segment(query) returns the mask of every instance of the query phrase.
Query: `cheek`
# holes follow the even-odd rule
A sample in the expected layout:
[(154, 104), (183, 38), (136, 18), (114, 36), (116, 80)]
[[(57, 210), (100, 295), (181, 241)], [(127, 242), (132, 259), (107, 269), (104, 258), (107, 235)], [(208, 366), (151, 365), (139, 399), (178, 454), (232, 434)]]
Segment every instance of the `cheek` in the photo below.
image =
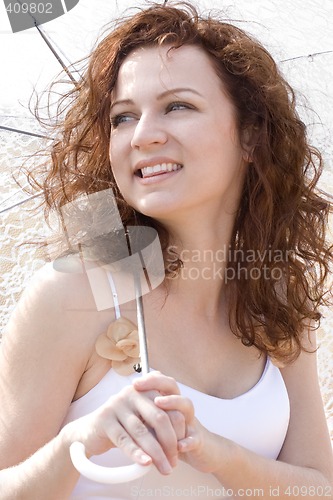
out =
[(109, 158), (111, 163), (116, 159), (117, 153), (117, 140), (115, 139), (111, 136), (109, 144)]
[(122, 155), (120, 149), (119, 150), (119, 145), (117, 140), (112, 140), (110, 141), (109, 150), (109, 156), (112, 172), (116, 179), (121, 171), (120, 166), (120, 158), (124, 158), (124, 155)]
[(109, 154), (111, 169), (112, 174), (115, 182), (120, 192), (127, 203), (131, 202), (128, 198), (129, 191), (131, 184), (131, 180), (128, 174), (130, 168), (127, 160), (127, 164), (125, 159), (129, 157), (124, 152), (119, 146), (118, 141), (111, 141), (109, 148)]
[(122, 133), (120, 134), (116, 131), (112, 134), (111, 134), (109, 146), (109, 158), (112, 166), (114, 170), (119, 170), (121, 165), (121, 170), (123, 170), (124, 165), (128, 164), (130, 157), (131, 151), (130, 138), (129, 134)]

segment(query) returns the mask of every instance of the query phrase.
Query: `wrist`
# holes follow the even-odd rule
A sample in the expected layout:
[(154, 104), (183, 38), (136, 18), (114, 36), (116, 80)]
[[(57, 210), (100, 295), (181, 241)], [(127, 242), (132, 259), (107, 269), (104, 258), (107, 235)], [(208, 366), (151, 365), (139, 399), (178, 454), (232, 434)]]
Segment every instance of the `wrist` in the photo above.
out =
[(240, 470), (240, 446), (234, 442), (221, 436), (213, 435), (212, 440), (214, 448), (214, 452), (212, 454), (214, 462), (214, 469), (212, 472), (215, 477), (219, 480), (225, 481), (226, 478), (233, 474), (235, 470)]
[(65, 425), (60, 431), (57, 437), (58, 445), (64, 452), (69, 454), (69, 450), (71, 445), (75, 442), (82, 442), (86, 449), (86, 454), (89, 459), (93, 454), (89, 450), (89, 448), (86, 443), (83, 439), (80, 430), (80, 426), (78, 425), (78, 421), (73, 421)]

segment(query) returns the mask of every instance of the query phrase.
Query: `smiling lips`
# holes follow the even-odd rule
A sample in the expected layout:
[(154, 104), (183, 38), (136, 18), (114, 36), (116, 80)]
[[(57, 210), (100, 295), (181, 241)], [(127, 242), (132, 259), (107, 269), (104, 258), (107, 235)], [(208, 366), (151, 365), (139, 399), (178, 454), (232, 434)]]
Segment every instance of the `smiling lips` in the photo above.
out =
[(148, 166), (144, 167), (137, 171), (137, 173), (140, 177), (145, 178), (153, 177), (159, 175), (180, 170), (182, 167), (182, 165), (175, 163), (161, 163), (152, 166)]

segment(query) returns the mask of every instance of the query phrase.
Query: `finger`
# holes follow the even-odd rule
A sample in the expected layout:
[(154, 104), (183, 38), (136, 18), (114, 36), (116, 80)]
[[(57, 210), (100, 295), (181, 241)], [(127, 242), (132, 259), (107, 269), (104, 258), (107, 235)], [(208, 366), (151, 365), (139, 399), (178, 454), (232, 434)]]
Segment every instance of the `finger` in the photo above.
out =
[(194, 450), (198, 447), (199, 441), (197, 440), (199, 439), (194, 436), (190, 436), (183, 439), (178, 442), (178, 449), (180, 453), (187, 453)]
[(149, 428), (138, 417), (132, 414), (124, 414), (121, 421), (112, 421), (107, 430), (107, 434), (109, 438), (116, 447), (120, 449), (133, 460), (143, 465), (147, 465), (153, 462), (159, 471), (163, 474), (168, 474), (172, 471), (172, 467), (168, 459), (161, 446)]
[(177, 436), (170, 419), (167, 413), (156, 406), (153, 400), (159, 393), (155, 391), (141, 392), (136, 391), (133, 387), (129, 386), (116, 396), (116, 403), (113, 408), (114, 417), (126, 430), (137, 444), (152, 458), (155, 465), (162, 473), (166, 473), (170, 472), (172, 466), (176, 465), (178, 456), (177, 441)]
[[(103, 430), (108, 438), (115, 446), (120, 448), (130, 457), (138, 450), (147, 455), (162, 474), (167, 474), (171, 472), (172, 466), (175, 462), (174, 457), (178, 455), (177, 442), (175, 433), (169, 418), (165, 412), (157, 407), (152, 400), (146, 394), (137, 392), (130, 385), (118, 394), (107, 401), (109, 402), (98, 409), (99, 418), (103, 424)], [(162, 424), (165, 428), (161, 431), (159, 428), (161, 417), (156, 417), (162, 413), (165, 417)], [(139, 459), (145, 461), (146, 457), (144, 456)], [(140, 455), (135, 455), (136, 461)]]
[(179, 411), (177, 410), (171, 410), (167, 412), (170, 420), (175, 432), (177, 441), (178, 441), (186, 437), (186, 423), (184, 415)]
[(137, 391), (146, 391), (155, 390), (159, 392), (164, 395), (169, 394), (180, 394), (179, 388), (176, 382), (172, 377), (168, 377), (164, 375), (157, 371), (155, 371), (134, 380), (133, 385)]
[(130, 458), (141, 465), (147, 465), (152, 463), (152, 458), (141, 448), (138, 445), (120, 423), (114, 421), (113, 426), (106, 430), (106, 434), (115, 447), (120, 449)]
[[(177, 432), (172, 423), (169, 414), (155, 405), (154, 402), (149, 400), (144, 405), (140, 405), (140, 415), (144, 426), (153, 432), (147, 440), (143, 439), (143, 441), (139, 440), (138, 443), (148, 452), (146, 445), (149, 446), (149, 452), (157, 466), (166, 457), (170, 465), (174, 467), (177, 463), (178, 452), (177, 443), (178, 440), (177, 433), (184, 437), (184, 432), (181, 428), (181, 424), (177, 423)], [(171, 416), (174, 421), (178, 418), (173, 412)], [(155, 444), (152, 440), (153, 437), (156, 441)], [(160, 446), (156, 447), (156, 442)], [(163, 451), (163, 455), (161, 455), (161, 450)]]
[(172, 411), (172, 410), (180, 412), (184, 416), (187, 426), (191, 423), (194, 417), (194, 407), (192, 401), (188, 398), (184, 397), (180, 395), (169, 395), (165, 396), (159, 396), (155, 397), (154, 402), (158, 407), (166, 411)]

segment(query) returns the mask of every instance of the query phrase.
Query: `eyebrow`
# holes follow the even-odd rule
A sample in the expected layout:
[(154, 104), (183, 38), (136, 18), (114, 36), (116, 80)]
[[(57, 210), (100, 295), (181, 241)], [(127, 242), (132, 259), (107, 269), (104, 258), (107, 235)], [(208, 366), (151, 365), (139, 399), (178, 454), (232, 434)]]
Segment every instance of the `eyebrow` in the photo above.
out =
[[(169, 89), (163, 92), (156, 97), (158, 101), (169, 95), (184, 92), (190, 92), (199, 96), (201, 97), (203, 96), (199, 92), (194, 89), (190, 88), (184, 88), (179, 88)], [(134, 101), (130, 99), (124, 99), (122, 100), (117, 100), (111, 103), (110, 109), (111, 109), (116, 106), (121, 104), (124, 105), (133, 105)]]

